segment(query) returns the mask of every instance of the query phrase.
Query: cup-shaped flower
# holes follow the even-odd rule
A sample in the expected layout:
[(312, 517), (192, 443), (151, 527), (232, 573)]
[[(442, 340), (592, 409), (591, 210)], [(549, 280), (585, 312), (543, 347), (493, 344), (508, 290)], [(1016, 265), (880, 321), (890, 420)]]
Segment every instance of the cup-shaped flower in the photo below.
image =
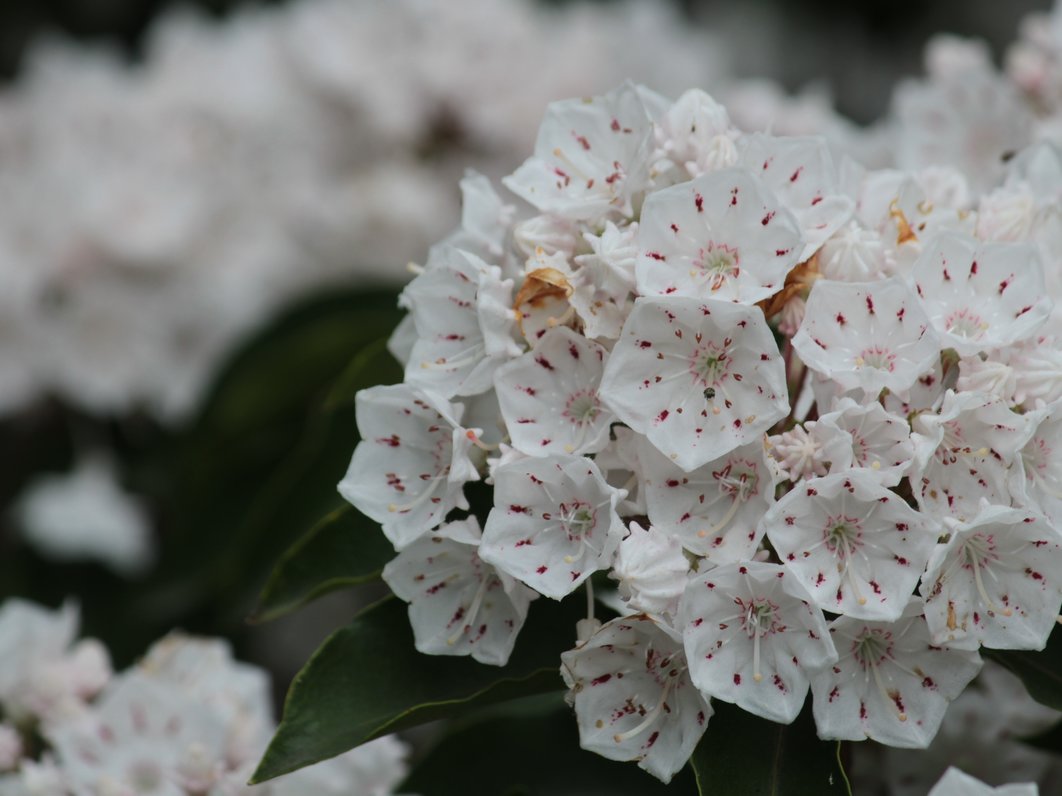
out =
[(527, 615), (529, 604), (537, 595), (530, 589), (482, 561), (477, 553), (482, 534), (474, 516), (445, 525), (405, 547), (383, 570), (383, 579), (397, 596), (410, 603), (409, 615), (417, 649), (422, 653), (440, 655), (469, 655), (481, 663), (505, 666)]
[(783, 205), (793, 213), (803, 236), (804, 243), (797, 253), (798, 262), (807, 260), (836, 232), (848, 221), (854, 211), (854, 202), (838, 189), (835, 168), (825, 139), (820, 136), (798, 137), (774, 137), (759, 132), (742, 137), (740, 144), (740, 163), (761, 178)]
[(611, 215), (629, 216), (633, 213), (632, 196), (645, 188), (652, 140), (652, 123), (636, 87), (629, 83), (600, 97), (559, 101), (550, 104), (538, 133), (533, 156), (502, 182), (506, 187), (541, 211), (576, 220), (594, 222)]
[(1028, 510), (984, 505), (978, 517), (970, 523), (949, 522), (952, 537), (934, 551), (921, 584), (927, 622), (935, 644), (970, 647), (983, 646), (1000, 649), (1042, 649), (1056, 623), (1062, 601), (1062, 534), (1041, 515)]
[(905, 501), (862, 470), (852, 470), (806, 481), (784, 496), (766, 514), (760, 524), (784, 564), (809, 591), (815, 604), (824, 610), (864, 619), (891, 621), (898, 619), (918, 582), (936, 542), (939, 528), (934, 520), (910, 508)]
[(543, 457), (531, 457), (504, 464), (494, 470), (494, 507), (488, 516), (479, 553), (482, 559), (548, 597), (559, 600), (574, 590), (595, 571), (609, 566), (625, 530), (615, 508), (626, 492), (608, 485), (592, 460), (558, 453)]
[(924, 310), (911, 290), (898, 277), (876, 282), (842, 282), (822, 280), (815, 283), (808, 298), (805, 316), (792, 342), (801, 359), (811, 368), (838, 383), (846, 390), (860, 388), (874, 397), (884, 388), (897, 392), (909, 389), (937, 360), (941, 348)]
[(750, 560), (755, 553), (762, 536), (757, 524), (774, 500), (774, 476), (761, 439), (740, 447), (690, 472), (685, 472), (643, 439), (638, 458), (642, 469), (649, 518), (656, 528), (678, 537), (685, 548), (716, 563)]
[(527, 455), (538, 456), (555, 453), (582, 454), (600, 452), (609, 442), (609, 427), (615, 415), (600, 402), (598, 394), (606, 353), (604, 348), (566, 327), (557, 327), (548, 331), (531, 351), (503, 365), (495, 374), (495, 386), (502, 414), (514, 447)]
[(922, 601), (913, 596), (898, 620), (890, 623), (840, 617), (830, 624), (830, 633), (839, 656), (838, 661), (814, 674), (811, 681), (814, 715), (819, 736), (824, 739), (855, 740), (872, 739), (893, 747), (926, 748), (936, 735), (948, 706), (978, 673), (982, 663), (978, 652), (937, 646), (932, 642), (922, 611)]
[(1049, 317), (1053, 304), (1045, 289), (1043, 268), (1035, 246), (1030, 243), (984, 243), (971, 236), (952, 232), (942, 232), (931, 240), (914, 265), (912, 279), (933, 326), (939, 334), (943, 348), (953, 348), (961, 355), (972, 355), (980, 351), (1003, 347), (1030, 337)]
[(1031, 420), (1012, 411), (1004, 401), (985, 393), (956, 393), (949, 390), (944, 396), (939, 411), (923, 413), (914, 418), (912, 440), (915, 447), (915, 457), (910, 473), (915, 496), (922, 511), (933, 516), (950, 517), (964, 521), (973, 520), (979, 512), (982, 498), (996, 504), (1010, 503), (1010, 497), (1007, 486), (1008, 468), (1029, 437)]
[(489, 265), (471, 253), (445, 246), (434, 254), (425, 271), (406, 287), (401, 302), (410, 308), (417, 336), (410, 352), (405, 372), (406, 383), (450, 399), (455, 395), (473, 395), (491, 389), (494, 369), (520, 351), (512, 334), (514, 319), (511, 309), (512, 280), (503, 280), (500, 268)]
[(605, 368), (600, 391), (603, 401), (634, 429), (645, 435), (656, 448), (687, 472), (761, 438), (762, 432), (790, 412), (784, 365), (761, 309), (722, 301), (675, 298), (638, 298)]
[(362, 441), (357, 445), (345, 476), (338, 486), (340, 494), (360, 511), (380, 523), (386, 536), (397, 548), (401, 548), (441, 523), (452, 509), (469, 507), (463, 495), (463, 484), (480, 478), (469, 456), (472, 443), (468, 432), (457, 425), (463, 408), (403, 384), (375, 387), (360, 391), (356, 397), (356, 419)]
[(704, 732), (708, 720), (713, 712), (707, 700), (691, 683), (681, 639), (674, 631), (651, 617), (644, 614), (614, 619), (601, 627), (587, 642), (561, 655), (561, 672), (569, 689), (568, 699), (574, 706), (579, 726), (580, 746), (610, 759), (624, 761), (637, 760), (639, 766), (666, 783), (684, 766)]
[(811, 595), (781, 566), (767, 563), (749, 562), (724, 564), (690, 580), (680, 602), (679, 622), (684, 628), (684, 643), (693, 683), (707, 695), (733, 703), (747, 711), (776, 722), (790, 723), (797, 717), (809, 689), (809, 672), (832, 663), (838, 658), (821, 611), (811, 604)]
[(796, 263), (804, 242), (794, 218), (760, 180), (749, 170), (732, 168), (708, 173), (693, 180), (652, 193), (646, 200), (641, 213), (638, 239), (641, 250), (636, 269), (638, 291), (643, 296), (668, 295), (707, 298), (752, 304), (780, 291), (790, 270)]
[(888, 412), (876, 401), (863, 406), (848, 398), (842, 398), (831, 412), (820, 416), (817, 426), (832, 428), (849, 434), (852, 453), (849, 466), (865, 471), (885, 486), (896, 486), (910, 466), (914, 451), (908, 423), (904, 418)]

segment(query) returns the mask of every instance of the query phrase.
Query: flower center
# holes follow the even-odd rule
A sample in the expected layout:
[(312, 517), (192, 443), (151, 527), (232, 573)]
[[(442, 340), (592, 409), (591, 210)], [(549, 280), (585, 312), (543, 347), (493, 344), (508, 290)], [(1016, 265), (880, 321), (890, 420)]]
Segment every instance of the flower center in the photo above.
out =
[(855, 359), (855, 363), (857, 367), (868, 367), (891, 372), (894, 370), (896, 356), (890, 349), (877, 346), (864, 349)]
[(862, 531), (858, 518), (842, 515), (834, 517), (828, 517), (824, 532), (824, 538), (827, 549), (842, 559), (847, 559), (862, 546)]
[(982, 320), (981, 317), (966, 308), (962, 308), (947, 315), (944, 320), (945, 327), (949, 333), (972, 340), (979, 339), (989, 327), (988, 323)]
[(766, 598), (753, 598), (746, 604), (742, 604), (739, 597), (739, 603), (744, 609), (742, 617), (743, 626), (750, 638), (762, 637), (782, 629), (777, 617), (778, 605)]
[(726, 377), (732, 360), (728, 354), (726, 345), (729, 341), (724, 341), (724, 346), (718, 346), (712, 342), (705, 343), (695, 351), (690, 361), (690, 372), (694, 377), (695, 383), (703, 387), (715, 387)]
[(871, 667), (880, 664), (891, 658), (892, 646), (892, 636), (888, 631), (876, 628), (866, 628), (861, 636), (853, 641), (852, 654), (866, 672)]
[(699, 250), (697, 258), (694, 263), (704, 276), (710, 280), (710, 289), (715, 291), (721, 288), (728, 279), (738, 278), (740, 271), (740, 255), (737, 249), (724, 244), (709, 243)]
[(588, 424), (593, 422), (600, 410), (600, 404), (596, 392), (591, 390), (581, 390), (571, 395), (568, 400), (564, 412), (561, 414), (574, 424)]
[(579, 501), (560, 505), (560, 522), (570, 540), (587, 537), (591, 533), (595, 524), (596, 514), (593, 508), (589, 504)]

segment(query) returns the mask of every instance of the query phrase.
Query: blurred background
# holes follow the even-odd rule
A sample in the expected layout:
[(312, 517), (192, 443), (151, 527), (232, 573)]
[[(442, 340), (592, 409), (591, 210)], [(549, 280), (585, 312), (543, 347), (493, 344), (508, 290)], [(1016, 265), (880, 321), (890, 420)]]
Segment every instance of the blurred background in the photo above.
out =
[(394, 300), (409, 271), (459, 221), (459, 179), (468, 166), (497, 179), (528, 156), (547, 101), (607, 90), (628, 77), (672, 96), (693, 85), (719, 94), (740, 126), (826, 134), (838, 150), (880, 160), (874, 132), (898, 80), (923, 74), (923, 50), (931, 34), (946, 31), (986, 40), (998, 64), (1027, 14), (1049, 10), (1047, 0), (961, 0), (908, 4), (886, 0), (533, 2), (529, 0), (295, 0), (256, 5), (219, 0), (180, 5), (156, 0), (41, 0), (0, 4), (0, 597), (19, 595), (55, 606), (70, 594), (82, 604), (84, 633), (104, 639), (120, 668), (172, 627), (232, 639), (240, 657), (271, 668), (279, 694), (323, 637), (373, 594), (372, 587), (323, 599), (293, 620), (253, 625), (256, 599), (279, 555), (340, 501), (334, 490), (357, 441), (352, 400), (357, 388), (402, 378), (382, 346), (400, 316)]

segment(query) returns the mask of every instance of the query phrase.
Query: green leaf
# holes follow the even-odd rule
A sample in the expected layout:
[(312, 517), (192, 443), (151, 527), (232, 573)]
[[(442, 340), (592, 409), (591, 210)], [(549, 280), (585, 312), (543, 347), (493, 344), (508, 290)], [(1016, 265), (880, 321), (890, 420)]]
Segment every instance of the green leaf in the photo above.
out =
[[(657, 796), (691, 796), (696, 793), (694, 778), (688, 768), (678, 773), (667, 787), (638, 768), (635, 764), (612, 761), (580, 748), (575, 716), (564, 702), (562, 691), (523, 699), (486, 709), (458, 723), (425, 755), (398, 789), (398, 793), (420, 793), (435, 796), (466, 796), (472, 791), (478, 796)], [(475, 787), (469, 788), (470, 777), (474, 777)]]
[(376, 524), (349, 506), (343, 506), (323, 518), (282, 556), (263, 590), (252, 622), (266, 622), (287, 614), (316, 598), (335, 590), (359, 584), (377, 578), (383, 567), (394, 555), (393, 549)]
[(982, 649), (982, 655), (1003, 665), (1021, 679), (1031, 697), (1041, 703), (1057, 710), (1062, 710), (1062, 633), (1055, 631), (1049, 639), (1046, 648), (1041, 651), (1019, 651)]
[(575, 623), (581, 618), (582, 599), (572, 599), (560, 604), (546, 599), (535, 601), (506, 668), (483, 665), (467, 657), (431, 656), (416, 652), (404, 602), (390, 597), (364, 610), (352, 623), (329, 637), (295, 678), (286, 699), (283, 719), (252, 781), (261, 782), (336, 755), (381, 735), (514, 697), (557, 690), (562, 686), (559, 671), (559, 653), (574, 646)]
[(387, 338), (381, 338), (364, 346), (354, 357), (336, 380), (324, 401), (324, 408), (329, 411), (353, 404), (358, 391), (379, 384), (399, 383), (403, 377), (402, 369), (387, 349)]
[(839, 743), (818, 740), (809, 705), (791, 725), (778, 724), (755, 716), (735, 706), (715, 700), (712, 704), (715, 710), (706, 732), (691, 758), (701, 796), (728, 796), (735, 793), (744, 796), (809, 796), (852, 795), (846, 775), (840, 763)]
[(1037, 735), (1018, 739), (1023, 743), (1050, 752), (1057, 755), (1062, 748), (1062, 721), (1058, 721), (1054, 726), (1043, 732)]

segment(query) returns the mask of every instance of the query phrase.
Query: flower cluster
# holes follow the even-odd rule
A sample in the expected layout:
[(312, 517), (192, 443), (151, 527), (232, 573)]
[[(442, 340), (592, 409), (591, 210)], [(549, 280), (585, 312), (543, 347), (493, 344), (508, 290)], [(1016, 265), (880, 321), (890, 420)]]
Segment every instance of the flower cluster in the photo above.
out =
[[(602, 625), (590, 614), (560, 662), (584, 747), (613, 759), (633, 761), (665, 782), (686, 763), (720, 699), (775, 722), (793, 722), (809, 695), (819, 736), (922, 749), (934, 739), (949, 705), (981, 670), (980, 648), (1034, 650), (1044, 647), (1062, 603), (1062, 370), (1058, 366), (1057, 278), (1059, 183), (1042, 179), (1047, 166), (1062, 174), (1062, 151), (1040, 142), (1002, 159), (992, 139), (963, 161), (921, 162), (906, 170), (875, 170), (836, 158), (825, 138), (741, 133), (713, 97), (693, 89), (674, 102), (628, 83), (605, 95), (550, 104), (532, 156), (502, 183), (525, 204), (512, 207), (478, 174), (465, 177), (462, 227), (435, 248), (399, 301), (409, 312), (390, 343), (405, 368), (404, 384), (367, 389), (356, 397), (360, 441), (339, 491), (379, 524), (398, 552), (383, 577), (409, 605), (418, 650), (505, 665), (533, 598), (563, 599), (600, 571), (617, 580), (619, 617)], [(482, 478), (493, 484), (493, 509), (469, 514), (464, 486)], [(904, 100), (924, 110), (940, 105), (930, 84)], [(933, 157), (931, 148), (911, 134), (909, 158)], [(978, 92), (955, 77), (956, 91)]]
[(78, 640), (78, 610), (70, 603), (53, 612), (28, 601), (9, 600), (0, 607), (0, 753), (0, 793), (4, 796), (133, 796), (147, 793), (171, 796), (329, 796), (342, 793), (388, 796), (406, 775), (406, 745), (388, 736), (339, 757), (258, 786), (245, 785), (274, 729), (269, 677), (262, 669), (235, 661), (226, 642), (173, 633), (153, 645), (138, 664), (121, 673), (113, 674), (107, 648), (93, 639)]

